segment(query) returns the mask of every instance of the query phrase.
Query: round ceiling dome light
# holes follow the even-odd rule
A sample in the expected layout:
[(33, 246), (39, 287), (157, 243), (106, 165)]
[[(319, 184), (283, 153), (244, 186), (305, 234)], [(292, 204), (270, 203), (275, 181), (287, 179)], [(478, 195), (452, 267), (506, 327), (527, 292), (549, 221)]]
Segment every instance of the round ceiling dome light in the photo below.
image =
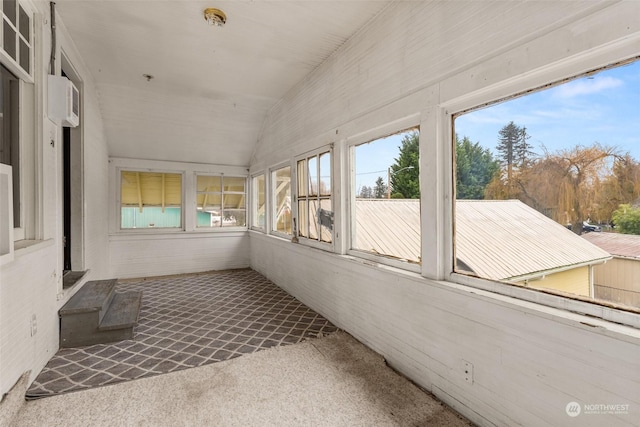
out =
[(221, 10), (216, 8), (206, 8), (204, 11), (204, 18), (207, 22), (210, 25), (222, 27), (226, 22), (227, 18), (225, 13)]

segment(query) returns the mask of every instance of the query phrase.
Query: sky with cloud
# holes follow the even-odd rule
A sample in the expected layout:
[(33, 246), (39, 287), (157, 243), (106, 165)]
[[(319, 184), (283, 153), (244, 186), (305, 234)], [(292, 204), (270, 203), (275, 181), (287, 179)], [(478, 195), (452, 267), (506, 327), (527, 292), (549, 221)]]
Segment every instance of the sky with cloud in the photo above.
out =
[(511, 121), (520, 126), (526, 126), (534, 152), (542, 153), (544, 147), (551, 152), (578, 145), (587, 146), (597, 142), (603, 145), (616, 147), (622, 154), (627, 152), (640, 161), (640, 60), (635, 63), (603, 71), (592, 76), (580, 78), (552, 88), (514, 99), (463, 115), (456, 119), (455, 129), (459, 137), (467, 136), (473, 142), (478, 142), (495, 153), (499, 130)]
[[(534, 152), (542, 155), (544, 147), (551, 152), (580, 145), (587, 146), (597, 142), (603, 145), (617, 147), (620, 153), (628, 152), (640, 161), (640, 61), (631, 64), (603, 71), (589, 77), (579, 78), (558, 86), (490, 106), (458, 117), (455, 122), (456, 133), (461, 137), (465, 136), (496, 154), (496, 146), (500, 129), (511, 121), (520, 126), (526, 126)], [(356, 186), (357, 192), (363, 185), (372, 186), (379, 175), (386, 182), (388, 168), (398, 156), (398, 148), (401, 144), (402, 135), (394, 135), (380, 142), (358, 146), (356, 153)]]

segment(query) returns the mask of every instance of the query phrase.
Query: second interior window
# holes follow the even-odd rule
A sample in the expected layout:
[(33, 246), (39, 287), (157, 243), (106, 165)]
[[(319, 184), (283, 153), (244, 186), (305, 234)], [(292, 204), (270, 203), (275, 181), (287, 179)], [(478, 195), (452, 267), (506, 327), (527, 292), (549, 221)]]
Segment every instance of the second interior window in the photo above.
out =
[(227, 227), (242, 227), (246, 226), (246, 197), (245, 186), (246, 180), (244, 177), (224, 176), (215, 176), (197, 175), (197, 193), (196, 197), (197, 209), (197, 213), (196, 224), (198, 228)]

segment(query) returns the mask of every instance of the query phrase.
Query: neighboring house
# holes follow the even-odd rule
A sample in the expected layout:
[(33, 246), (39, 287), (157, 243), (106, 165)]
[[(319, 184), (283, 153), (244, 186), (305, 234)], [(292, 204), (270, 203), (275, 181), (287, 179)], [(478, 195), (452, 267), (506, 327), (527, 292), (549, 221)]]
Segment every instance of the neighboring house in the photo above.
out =
[(584, 239), (608, 252), (613, 256), (612, 260), (603, 265), (599, 265), (594, 268), (594, 281), (595, 297), (600, 299), (632, 306), (640, 308), (640, 235), (634, 235), (602, 232), (604, 233), (588, 233), (583, 235)]
[[(612, 258), (609, 253), (586, 241), (559, 224), (518, 200), (456, 200), (456, 231), (455, 250), (457, 271), (470, 273), (486, 279), (516, 283), (538, 288), (546, 288), (589, 297), (594, 295), (593, 290), (592, 270), (595, 265), (601, 264)], [(357, 248), (377, 253), (390, 254), (412, 261), (418, 261), (420, 252), (420, 219), (419, 200), (360, 199), (356, 204)]]

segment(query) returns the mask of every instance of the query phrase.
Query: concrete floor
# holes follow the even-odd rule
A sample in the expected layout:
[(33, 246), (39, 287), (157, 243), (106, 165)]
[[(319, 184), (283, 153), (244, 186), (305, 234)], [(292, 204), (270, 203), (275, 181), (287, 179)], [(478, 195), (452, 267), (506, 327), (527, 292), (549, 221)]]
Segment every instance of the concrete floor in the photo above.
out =
[(28, 402), (23, 407), (12, 424), (17, 426), (221, 426), (469, 426), (469, 422), (386, 366), (383, 359), (347, 334), (339, 331), (328, 336), (289, 346), (277, 347), (221, 362), (162, 375), (55, 396)]

